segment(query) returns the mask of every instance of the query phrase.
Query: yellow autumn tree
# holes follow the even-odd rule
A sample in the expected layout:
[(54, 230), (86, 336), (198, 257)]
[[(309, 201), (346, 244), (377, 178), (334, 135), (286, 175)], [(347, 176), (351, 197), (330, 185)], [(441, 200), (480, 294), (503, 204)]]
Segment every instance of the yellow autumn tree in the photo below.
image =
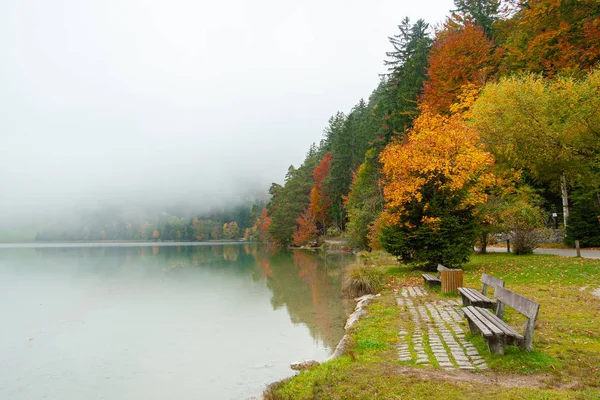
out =
[(227, 239), (231, 239), (235, 238), (239, 236), (240, 230), (238, 225), (236, 221), (231, 221), (231, 222), (223, 224), (223, 234)]
[(503, 79), (496, 83), (488, 84), (472, 107), (469, 125), (478, 131), (498, 161), (510, 167), (523, 170), (540, 184), (546, 184), (562, 196), (564, 225), (567, 226), (569, 211), (569, 188), (577, 185), (596, 186), (599, 181), (598, 164), (600, 157), (600, 70), (589, 73), (583, 80), (566, 77), (548, 80), (536, 75), (517, 76)]
[(386, 214), (380, 236), (382, 244), (387, 251), (407, 261), (417, 261), (434, 268), (437, 264), (456, 267), (466, 261), (473, 248), (476, 223), (474, 214), (476, 206), (486, 201), (488, 188), (496, 184), (496, 178), (492, 171), (494, 158), (484, 147), (477, 132), (466, 125), (467, 111), (477, 95), (477, 90), (468, 87), (463, 93), (458, 104), (453, 105), (449, 116), (440, 115), (424, 106), (412, 129), (404, 140), (390, 143), (381, 154), (382, 170), (384, 177), (384, 194), (386, 201)]

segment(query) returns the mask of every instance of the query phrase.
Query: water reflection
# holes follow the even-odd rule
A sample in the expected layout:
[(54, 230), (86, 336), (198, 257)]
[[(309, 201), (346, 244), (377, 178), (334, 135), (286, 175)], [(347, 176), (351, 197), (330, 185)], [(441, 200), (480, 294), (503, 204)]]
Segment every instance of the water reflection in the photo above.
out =
[(86, 298), (86, 304), (78, 305), (79, 309), (91, 306), (105, 297), (124, 296), (129, 292), (147, 290), (147, 279), (191, 279), (196, 269), (208, 270), (226, 275), (231, 280), (245, 280), (265, 284), (272, 294), (270, 302), (274, 310), (285, 308), (293, 324), (304, 324), (315, 341), (319, 341), (332, 351), (343, 335), (344, 321), (351, 305), (341, 298), (341, 277), (343, 267), (352, 255), (341, 253), (337, 254), (300, 250), (286, 251), (262, 248), (253, 244), (218, 244), (195, 246), (96, 246), (72, 245), (65, 247), (50, 247), (7, 249), (0, 249), (0, 266), (30, 273), (32, 268), (37, 269), (37, 273), (69, 276), (73, 274), (90, 275), (105, 279), (104, 284), (95, 284)]
[(95, 399), (239, 399), (258, 394), (266, 384), (290, 375), (289, 363), (304, 359), (324, 360), (333, 350), (342, 336), (346, 310), (340, 292), (342, 270), (351, 255), (298, 251), (265, 250), (251, 244), (109, 246), (81, 245), (9, 248), (0, 245), (0, 314), (3, 318), (0, 334), (0, 399), (26, 400), (36, 398), (59, 398), (64, 400)]

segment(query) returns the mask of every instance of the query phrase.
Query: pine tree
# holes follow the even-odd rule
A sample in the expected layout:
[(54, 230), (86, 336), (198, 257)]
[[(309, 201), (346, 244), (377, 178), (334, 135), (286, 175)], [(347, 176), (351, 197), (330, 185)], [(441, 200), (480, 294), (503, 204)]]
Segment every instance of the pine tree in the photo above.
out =
[(284, 186), (273, 184), (270, 191), (273, 197), (267, 208), (268, 209), (267, 216), (271, 218), (269, 229), (269, 234), (275, 244), (286, 246), (290, 244), (293, 239), (294, 227), (296, 226), (298, 217), (308, 208), (310, 201), (310, 192), (314, 184), (313, 171), (317, 163), (317, 152), (315, 147), (311, 147), (303, 164), (297, 169), (292, 166), (288, 169)]
[(395, 134), (401, 134), (412, 125), (413, 120), (417, 114), (417, 100), (421, 93), (428, 65), (428, 56), (431, 46), (432, 40), (428, 34), (429, 26), (424, 20), (420, 19), (412, 26), (406, 17), (398, 27), (399, 33), (389, 38), (394, 50), (385, 54), (389, 58), (383, 62), (389, 68), (383, 83), (380, 87), (381, 95), (377, 105), (377, 112), (383, 123), (383, 134), (384, 144), (388, 143)]
[(491, 39), (494, 35), (494, 25), (501, 15), (501, 0), (453, 0), (456, 7), (454, 11), (455, 15), (459, 20), (467, 22), (472, 22), (480, 26), (488, 37)]

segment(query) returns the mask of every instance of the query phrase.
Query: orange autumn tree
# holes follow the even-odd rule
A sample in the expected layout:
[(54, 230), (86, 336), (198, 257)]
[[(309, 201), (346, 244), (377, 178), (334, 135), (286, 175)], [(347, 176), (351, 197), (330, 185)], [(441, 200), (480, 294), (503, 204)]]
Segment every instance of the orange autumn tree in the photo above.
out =
[(451, 267), (458, 267), (467, 260), (472, 251), (476, 236), (475, 207), (487, 200), (486, 190), (495, 184), (495, 177), (492, 172), (493, 156), (485, 150), (477, 132), (465, 124), (466, 109), (474, 100), (477, 91), (471, 88), (462, 97), (461, 104), (450, 107), (452, 114), (448, 116), (438, 114), (426, 105), (422, 106), (421, 114), (416, 120), (406, 139), (389, 144), (381, 154), (382, 170), (384, 177), (384, 194), (386, 201), (386, 209), (380, 220), (383, 225), (380, 235), (381, 244), (389, 252), (407, 261), (415, 261), (434, 269), (438, 263)]
[(294, 229), (292, 240), (293, 244), (297, 246), (301, 246), (313, 241), (317, 238), (318, 234), (323, 232), (330, 221), (329, 212), (332, 203), (324, 186), (324, 182), (330, 171), (331, 153), (327, 152), (319, 164), (314, 168), (313, 173), (314, 184), (310, 192), (310, 202), (308, 207), (297, 219), (297, 225)]
[(310, 210), (305, 210), (297, 219), (297, 225), (294, 229), (294, 232), (292, 237), (292, 241), (295, 246), (301, 246), (306, 244), (315, 239), (317, 235), (317, 228), (316, 224), (309, 211)]
[(265, 244), (269, 244), (272, 242), (271, 238), (269, 234), (269, 229), (271, 222), (272, 218), (268, 215), (268, 211), (266, 207), (264, 207), (261, 212), (259, 216), (257, 216), (254, 224), (249, 230), (248, 234), (246, 235), (248, 240), (257, 240), (261, 243)]
[(330, 221), (329, 212), (332, 202), (324, 188), (324, 184), (325, 178), (329, 175), (331, 158), (331, 153), (328, 152), (319, 164), (313, 171), (314, 184), (310, 194), (310, 204), (308, 210), (312, 219), (316, 222), (320, 231), (323, 232)]
[(429, 65), (421, 99), (422, 103), (427, 103), (431, 110), (438, 113), (448, 113), (452, 104), (458, 101), (462, 88), (466, 85), (475, 85), (481, 88), (496, 73), (501, 56), (501, 50), (497, 49), (494, 41), (488, 38), (481, 27), (469, 22), (463, 25), (451, 20), (445, 25), (444, 29), (438, 32), (428, 59)]
[(597, 66), (600, 61), (600, 8), (598, 0), (579, 0), (575, 1), (555, 0), (531, 0), (517, 3), (515, 16), (500, 23), (498, 39), (506, 50), (505, 67), (507, 72), (524, 71), (539, 73), (552, 78), (558, 74), (567, 75), (581, 69), (589, 70)]

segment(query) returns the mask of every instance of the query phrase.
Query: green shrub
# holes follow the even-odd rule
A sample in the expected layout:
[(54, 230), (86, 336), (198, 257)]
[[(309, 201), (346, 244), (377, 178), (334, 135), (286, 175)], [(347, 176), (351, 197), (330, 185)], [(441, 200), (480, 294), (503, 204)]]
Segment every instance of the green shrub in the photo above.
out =
[(509, 230), (514, 254), (518, 255), (531, 254), (537, 246), (540, 239), (540, 230), (543, 226), (543, 212), (541, 206), (544, 200), (533, 189), (527, 186), (522, 186), (512, 193), (505, 196), (506, 204), (501, 214), (505, 228)]
[(334, 226), (327, 228), (326, 235), (329, 237), (338, 237), (342, 234), (341, 233), (340, 229)]

